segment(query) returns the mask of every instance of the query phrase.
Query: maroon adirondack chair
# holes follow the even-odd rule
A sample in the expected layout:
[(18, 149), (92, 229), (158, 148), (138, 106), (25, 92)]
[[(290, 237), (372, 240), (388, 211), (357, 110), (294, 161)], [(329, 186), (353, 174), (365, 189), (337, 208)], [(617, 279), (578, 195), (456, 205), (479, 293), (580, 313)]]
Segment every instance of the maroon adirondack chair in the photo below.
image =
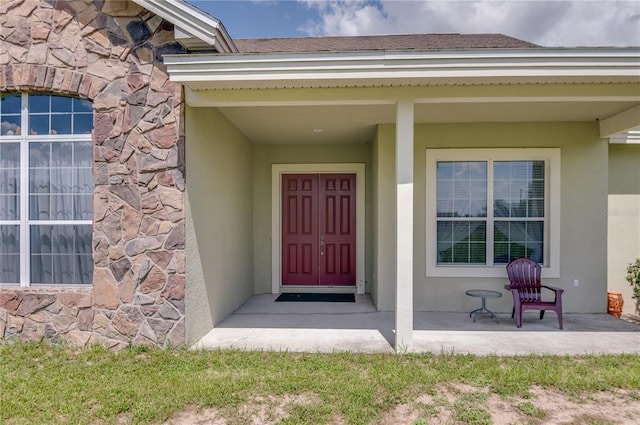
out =
[[(542, 319), (546, 310), (550, 310), (555, 311), (558, 319), (560, 329), (563, 329), (562, 302), (562, 294), (565, 290), (541, 284), (541, 266), (537, 263), (527, 258), (519, 258), (509, 263), (506, 267), (510, 283), (509, 285), (505, 285), (505, 289), (510, 290), (513, 296), (514, 305), (512, 315), (512, 319), (515, 313), (516, 324), (519, 329), (522, 325), (522, 315), (525, 310), (540, 310), (540, 319)], [(543, 301), (542, 296), (542, 288), (552, 291), (554, 294), (554, 301)]]

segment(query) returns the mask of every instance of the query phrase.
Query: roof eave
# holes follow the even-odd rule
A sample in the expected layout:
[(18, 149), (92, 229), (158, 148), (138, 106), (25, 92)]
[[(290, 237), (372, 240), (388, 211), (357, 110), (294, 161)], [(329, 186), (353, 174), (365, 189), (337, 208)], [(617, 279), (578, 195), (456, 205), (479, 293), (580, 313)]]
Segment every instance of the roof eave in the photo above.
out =
[(525, 78), (554, 80), (559, 79), (615, 80), (622, 82), (640, 82), (640, 48), (602, 49), (490, 49), (423, 51), (331, 52), (272, 54), (200, 55), (166, 56), (165, 60), (172, 81), (183, 83), (195, 89), (206, 85), (208, 89), (221, 88), (264, 88), (291, 87), (293, 83), (307, 87), (327, 87), (343, 85), (359, 86), (400, 84), (404, 81), (413, 84), (418, 80), (427, 85), (431, 81), (447, 79), (450, 83), (493, 83), (500, 79), (506, 81)]
[(202, 50), (214, 48), (221, 53), (237, 53), (238, 51), (233, 41), (220, 21), (182, 0), (132, 0), (137, 4), (174, 24), (176, 40), (182, 43), (189, 50)]
[(614, 144), (640, 144), (640, 126), (638, 126), (629, 131), (618, 134), (613, 136), (609, 138), (609, 143)]

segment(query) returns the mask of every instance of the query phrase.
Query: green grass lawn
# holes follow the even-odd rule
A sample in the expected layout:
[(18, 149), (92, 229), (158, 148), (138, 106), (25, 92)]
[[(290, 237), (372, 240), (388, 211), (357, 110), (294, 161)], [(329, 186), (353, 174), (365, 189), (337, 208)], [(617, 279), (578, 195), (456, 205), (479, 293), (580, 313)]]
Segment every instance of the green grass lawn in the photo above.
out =
[[(136, 347), (116, 353), (97, 347), (80, 350), (43, 345), (0, 345), (0, 424), (72, 424), (163, 423), (187, 407), (196, 410), (210, 408), (223, 413), (229, 423), (249, 423), (239, 414), (249, 402), (255, 403), (301, 395), (308, 403), (289, 403), (276, 422), (288, 424), (319, 424), (333, 422), (355, 424), (386, 423), (384, 418), (400, 406), (413, 402), (413, 424), (426, 424), (445, 407), (453, 423), (490, 424), (491, 420), (486, 405), (488, 399), (497, 398), (513, 405), (513, 410), (531, 424), (542, 423), (547, 413), (530, 395), (533, 388), (549, 389), (567, 396), (588, 399), (603, 393), (623, 392), (629, 403), (640, 403), (640, 355), (483, 357), (470, 355), (305, 354), (270, 352), (164, 350)], [(441, 394), (443, 389), (460, 396), (449, 399)], [(617, 423), (604, 421), (596, 417), (591, 423)]]

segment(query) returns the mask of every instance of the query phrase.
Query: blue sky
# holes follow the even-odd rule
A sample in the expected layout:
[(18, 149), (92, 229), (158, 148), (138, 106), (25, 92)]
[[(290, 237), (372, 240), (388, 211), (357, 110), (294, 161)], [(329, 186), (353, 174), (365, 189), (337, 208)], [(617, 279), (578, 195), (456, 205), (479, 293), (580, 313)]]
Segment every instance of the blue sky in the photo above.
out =
[(318, 20), (320, 16), (316, 9), (308, 7), (306, 3), (291, 0), (287, 1), (214, 0), (187, 0), (192, 4), (222, 21), (232, 38), (299, 37), (309, 35), (302, 28), (308, 20)]
[(483, 0), (301, 0), (276, 1), (272, 0), (187, 0), (199, 8), (219, 19), (233, 38), (286, 37), (341, 35), (428, 33), (501, 33), (545, 46), (640, 46), (640, 1), (615, 0), (513, 0), (509, 1)]

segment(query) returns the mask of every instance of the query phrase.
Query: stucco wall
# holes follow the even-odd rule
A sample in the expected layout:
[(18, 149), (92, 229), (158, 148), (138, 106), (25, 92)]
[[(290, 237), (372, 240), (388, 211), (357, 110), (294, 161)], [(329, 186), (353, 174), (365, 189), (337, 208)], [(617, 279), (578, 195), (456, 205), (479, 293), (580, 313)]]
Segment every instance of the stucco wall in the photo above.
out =
[(632, 298), (633, 290), (626, 280), (626, 270), (629, 264), (640, 257), (640, 144), (610, 144), (609, 149), (609, 191), (607, 215), (608, 219), (608, 287), (610, 291), (623, 293), (624, 302), (623, 313), (632, 314), (640, 314), (640, 300)]
[[(477, 307), (477, 301), (463, 295), (466, 289), (483, 288), (502, 291), (507, 278), (426, 278), (426, 242), (425, 211), (426, 207), (425, 154), (427, 148), (465, 148), (556, 147), (561, 149), (561, 193), (560, 278), (545, 280), (548, 284), (565, 288), (565, 312), (606, 312), (607, 250), (606, 242), (607, 222), (605, 212), (607, 208), (607, 141), (599, 139), (597, 125), (590, 123), (468, 123), (464, 124), (422, 124), (415, 127), (415, 143), (414, 215), (416, 219), (414, 230), (414, 306), (419, 311), (469, 311)], [(509, 312), (513, 301), (504, 295), (500, 300), (491, 300), (491, 306), (498, 311)], [(395, 138), (392, 125), (382, 125), (378, 134), (379, 144)], [(393, 186), (377, 194), (382, 198), (393, 199)], [(392, 260), (379, 257), (376, 269), (387, 268), (390, 263), (380, 264)], [(383, 234), (394, 235), (383, 229), (379, 236), (378, 245), (386, 244)], [(394, 283), (380, 280), (378, 284), (380, 291)], [(390, 154), (384, 159), (388, 166), (392, 166), (394, 159)], [(573, 279), (579, 279), (581, 285), (577, 288), (573, 287)], [(383, 225), (384, 221), (379, 219), (378, 223)]]
[(373, 272), (372, 278), (375, 289), (372, 293), (372, 297), (379, 311), (393, 311), (395, 307), (395, 290), (393, 282), (395, 281), (395, 252), (396, 248), (394, 223), (396, 215), (395, 196), (395, 131), (393, 126), (379, 126), (376, 136), (376, 140), (373, 147), (374, 169), (373, 181), (376, 192), (374, 196), (375, 221), (374, 225), (375, 245)]
[(193, 343), (249, 298), (253, 295), (253, 190), (252, 147), (250, 141), (240, 132), (215, 108), (188, 108), (186, 112), (187, 157), (188, 207), (186, 245), (187, 270), (186, 311), (187, 340)]
[[(337, 145), (255, 145), (254, 147), (253, 163), (254, 181), (253, 201), (254, 209), (253, 213), (254, 233), (254, 267), (255, 293), (271, 293), (271, 266), (272, 262), (271, 251), (271, 196), (272, 164), (323, 163), (365, 163), (366, 189), (365, 199), (366, 211), (371, 211), (371, 144)], [(365, 243), (366, 247), (365, 258), (366, 269), (365, 274), (367, 283), (371, 281), (371, 248), (372, 224), (370, 215), (365, 213)], [(367, 292), (370, 284), (366, 283)]]
[(372, 204), (372, 208), (370, 212), (370, 216), (372, 221), (372, 238), (369, 242), (372, 250), (373, 266), (371, 279), (369, 287), (369, 292), (375, 306), (378, 305), (379, 294), (377, 280), (377, 271), (375, 267), (377, 263), (378, 251), (378, 239), (377, 234), (378, 230), (379, 204), (378, 190), (379, 184), (378, 180), (379, 170), (378, 164), (379, 158), (379, 143), (377, 133), (377, 131), (372, 142), (371, 157), (372, 165), (370, 171), (372, 177), (371, 182), (371, 190), (372, 196), (371, 200)]
[(94, 126), (92, 136), (94, 144), (93, 250), (94, 268), (92, 287), (3, 287), (0, 296), (0, 337), (37, 341), (44, 339), (80, 345), (99, 343), (111, 348), (123, 348), (130, 344), (177, 345), (184, 343), (184, 181), (182, 87), (170, 82), (161, 55), (168, 53), (181, 53), (184, 48), (173, 39), (173, 26), (130, 1), (72, 1), (27, 0), (0, 2), (0, 91), (13, 93), (30, 92), (49, 93), (89, 99), (94, 106)]

